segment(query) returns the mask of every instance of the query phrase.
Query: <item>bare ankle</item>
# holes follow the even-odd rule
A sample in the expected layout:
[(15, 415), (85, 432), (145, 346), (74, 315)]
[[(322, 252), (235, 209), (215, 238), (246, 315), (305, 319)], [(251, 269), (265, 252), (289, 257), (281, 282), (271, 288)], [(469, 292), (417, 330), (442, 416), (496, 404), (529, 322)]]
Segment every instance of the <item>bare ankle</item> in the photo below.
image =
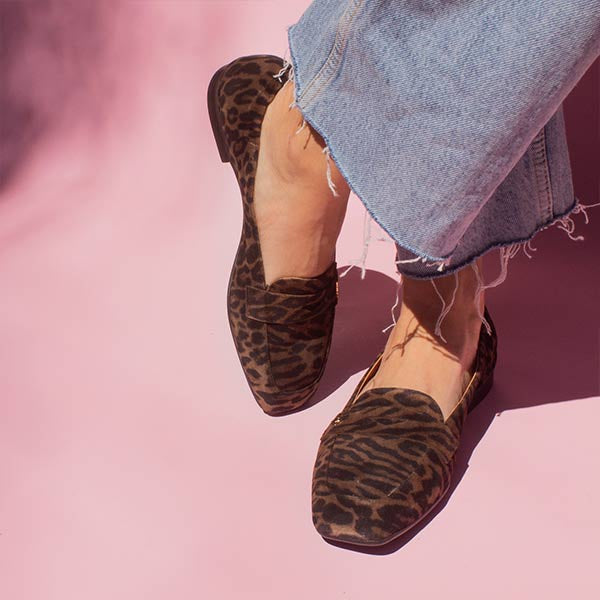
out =
[(324, 154), (325, 143), (320, 135), (305, 121), (301, 112), (295, 107), (290, 107), (294, 99), (294, 85), (290, 82), (279, 91), (269, 107), (264, 121), (261, 148), (264, 142), (265, 157), (280, 179), (288, 183), (302, 182), (306, 185), (325, 190), (325, 186), (330, 187), (327, 178), (328, 169), (334, 187), (339, 191), (339, 196), (346, 199), (349, 194), (349, 187), (332, 160)]
[(480, 289), (476, 273), (473, 268), (467, 267), (447, 276), (430, 279), (418, 279), (404, 278), (403, 289), (403, 303), (425, 329), (435, 331), (442, 314), (441, 328), (445, 330), (444, 337), (448, 338), (448, 334), (456, 340), (463, 339), (469, 339), (476, 335), (480, 326), (485, 304), (484, 290)]

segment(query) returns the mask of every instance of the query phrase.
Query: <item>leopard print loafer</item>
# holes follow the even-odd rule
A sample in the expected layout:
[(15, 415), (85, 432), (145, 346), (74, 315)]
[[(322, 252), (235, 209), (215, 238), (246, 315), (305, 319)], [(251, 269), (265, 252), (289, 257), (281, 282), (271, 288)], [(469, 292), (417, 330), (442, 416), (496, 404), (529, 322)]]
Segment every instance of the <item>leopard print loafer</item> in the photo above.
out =
[(496, 331), (486, 307), (484, 315), (490, 325), (491, 335), (482, 324), (469, 384), (458, 404), (445, 421), (440, 407), (430, 395), (414, 390), (395, 387), (379, 387), (360, 392), (377, 371), (383, 355), (382, 351), (360, 381), (348, 403), (323, 433), (313, 472), (312, 500), (313, 522), (318, 532), (326, 539), (364, 546), (378, 546), (390, 542), (414, 526), (427, 515), (448, 491), (462, 429), (467, 415), (488, 393), (492, 385), (497, 353), (497, 338)]
[(283, 67), (283, 59), (274, 56), (256, 55), (237, 59), (217, 71), (212, 78), (208, 91), (208, 109), (214, 135), (222, 161), (230, 163), (238, 180), (243, 202), (243, 221), (241, 237), (230, 276), (227, 295), (228, 320), (237, 352), (250, 389), (261, 408), (269, 415), (281, 415), (298, 409), (313, 395), (322, 376), (331, 343), (335, 309), (338, 299), (338, 274), (335, 260), (321, 275), (314, 277), (284, 277), (266, 285), (253, 203), (254, 183), (258, 159), (261, 127), (266, 109), (283, 84), (275, 77)]

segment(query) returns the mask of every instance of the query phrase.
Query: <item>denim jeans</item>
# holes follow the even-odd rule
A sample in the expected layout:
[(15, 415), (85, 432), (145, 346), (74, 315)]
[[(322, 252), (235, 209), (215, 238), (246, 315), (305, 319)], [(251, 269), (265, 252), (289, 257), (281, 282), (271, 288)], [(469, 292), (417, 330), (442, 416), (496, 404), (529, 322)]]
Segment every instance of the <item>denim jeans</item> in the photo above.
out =
[(568, 215), (584, 208), (574, 194), (561, 102), (600, 53), (600, 0), (314, 0), (297, 23), (289, 27), (290, 76), (295, 82), (295, 103), (308, 123), (324, 138), (327, 152), (371, 216), (395, 242), (398, 274), (432, 279), (456, 271), (490, 249), (499, 247), (504, 264), (541, 229), (557, 223), (572, 237), (573, 222)]

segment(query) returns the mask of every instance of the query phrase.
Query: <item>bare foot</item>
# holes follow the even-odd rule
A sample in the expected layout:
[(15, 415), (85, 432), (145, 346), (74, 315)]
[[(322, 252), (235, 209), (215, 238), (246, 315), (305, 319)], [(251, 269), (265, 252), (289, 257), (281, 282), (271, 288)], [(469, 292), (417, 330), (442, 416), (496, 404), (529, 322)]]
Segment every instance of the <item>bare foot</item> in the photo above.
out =
[(327, 158), (323, 152), (324, 144), (322, 139), (307, 123), (300, 133), (295, 134), (304, 121), (298, 108), (288, 108), (293, 99), (293, 82), (288, 82), (277, 94), (267, 109), (261, 130), (260, 147), (255, 184), (254, 204), (267, 286), (278, 278), (289, 276), (312, 277), (319, 275), (329, 267), (335, 258), (335, 246), (345, 215), (350, 189), (334, 163), (330, 159), (331, 177), (339, 195), (334, 197), (327, 180)]
[[(446, 420), (458, 403), (471, 377), (469, 371), (475, 357), (481, 324), (474, 297), (477, 285), (476, 274), (470, 265), (454, 274), (434, 279), (438, 289), (448, 305), (458, 280), (458, 286), (454, 303), (440, 326), (447, 344), (434, 335), (435, 326), (442, 304), (430, 280), (403, 278), (403, 297), (399, 318), (386, 343), (382, 362), (376, 374), (363, 389), (379, 387), (401, 387), (418, 390), (431, 396), (436, 400)], [(483, 292), (480, 297), (480, 307), (483, 314), (484, 298)], [(477, 264), (482, 268), (479, 258)]]

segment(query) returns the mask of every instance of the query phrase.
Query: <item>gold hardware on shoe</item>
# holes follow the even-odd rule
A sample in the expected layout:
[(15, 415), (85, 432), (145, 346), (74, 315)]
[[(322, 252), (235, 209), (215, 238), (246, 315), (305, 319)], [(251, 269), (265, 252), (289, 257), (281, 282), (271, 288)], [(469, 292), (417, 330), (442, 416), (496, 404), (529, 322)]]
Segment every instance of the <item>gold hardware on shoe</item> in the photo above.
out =
[(364, 374), (350, 399), (340, 414), (332, 421), (327, 429), (323, 434), (322, 438), (329, 429), (343, 421), (346, 416), (347, 416), (348, 410), (355, 402), (365, 386), (379, 368), (383, 355), (383, 351), (381, 351), (374, 362)]
[(340, 282), (336, 281), (336, 296), (339, 300), (339, 283)]
[(345, 410), (349, 409), (356, 401), (360, 395), (366, 385), (374, 376), (379, 369), (382, 362), (383, 358), (384, 351), (382, 350), (378, 355), (372, 364), (369, 368), (365, 373), (361, 379), (351, 398), (345, 408)]

